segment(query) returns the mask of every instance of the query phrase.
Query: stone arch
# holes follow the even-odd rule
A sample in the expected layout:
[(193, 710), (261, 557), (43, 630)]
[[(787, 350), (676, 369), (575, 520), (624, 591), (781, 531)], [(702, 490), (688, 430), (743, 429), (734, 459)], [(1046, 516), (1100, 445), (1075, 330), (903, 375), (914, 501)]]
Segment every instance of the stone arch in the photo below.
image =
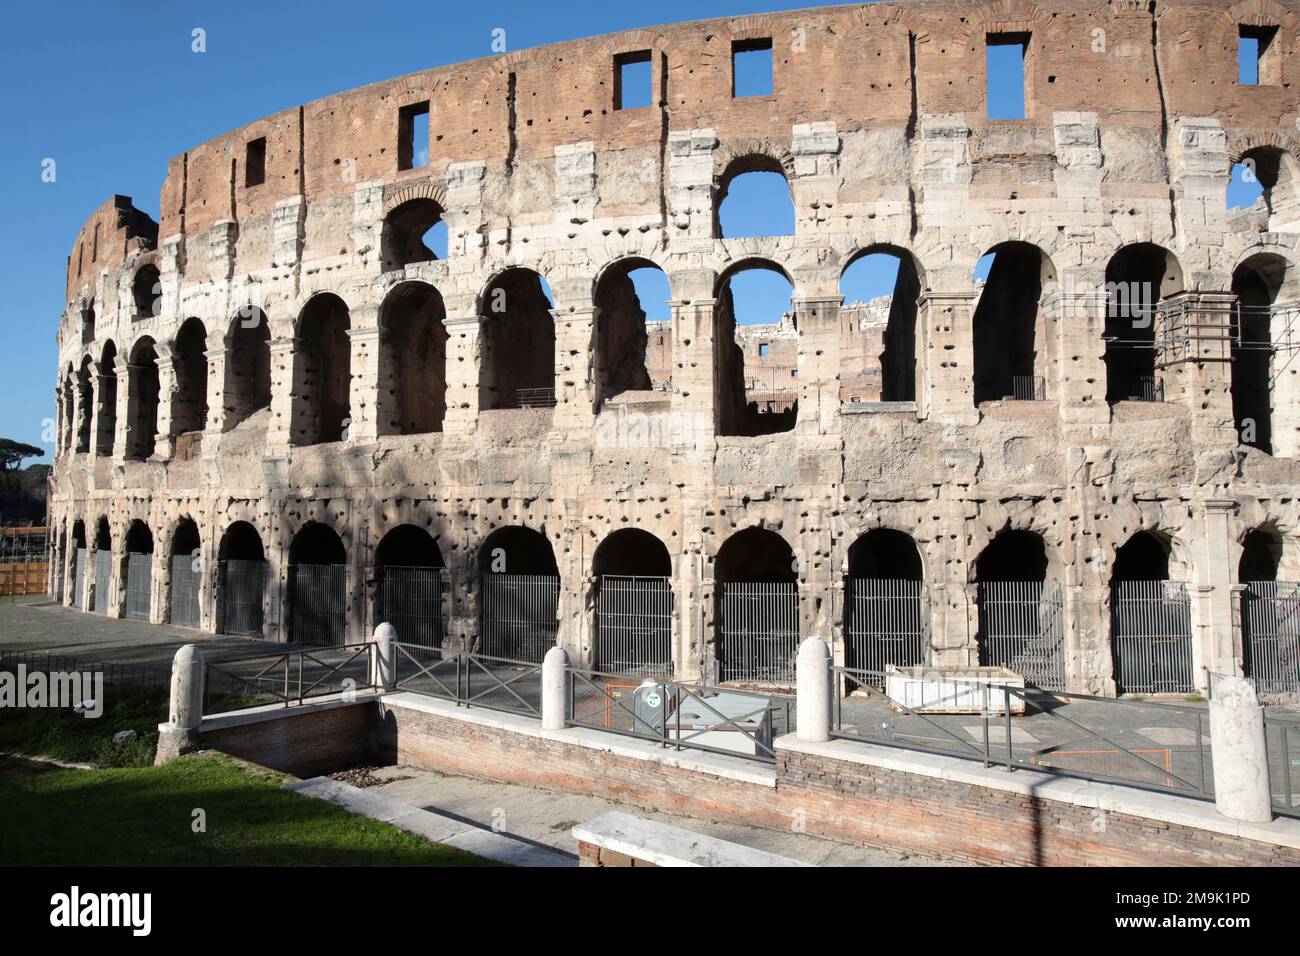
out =
[(541, 273), (525, 266), (511, 266), (498, 271), (484, 288), (479, 307), (481, 322), (479, 377), (479, 410), (553, 406), (555, 401), (555, 325), (553, 315), (554, 304)]
[(83, 357), (77, 372), (76, 382), (77, 398), (76, 402), (77, 412), (75, 452), (80, 453), (89, 453), (92, 449), (93, 437), (92, 433), (96, 391), (96, 375), (94, 362), (90, 354)]
[[(1268, 230), (1274, 232), (1288, 231), (1293, 232), (1300, 228), (1300, 164), (1296, 157), (1300, 154), (1295, 137), (1274, 132), (1243, 136), (1231, 145), (1229, 173), (1239, 164), (1249, 164), (1252, 173), (1262, 188), (1268, 215)], [(1225, 196), (1228, 186), (1225, 182)]]
[(1106, 399), (1111, 404), (1133, 400), (1156, 401), (1162, 396), (1156, 365), (1157, 308), (1161, 302), (1185, 290), (1183, 269), (1176, 255), (1164, 247), (1153, 242), (1137, 242), (1119, 246), (1107, 262), (1104, 278), (1104, 361), (1106, 369)]
[(173, 341), (172, 348), (175, 382), (171, 405), (171, 435), (173, 439), (187, 432), (202, 432), (206, 424), (208, 412), (208, 394), (207, 333), (202, 320), (192, 316), (182, 324)]
[(389, 291), (380, 307), (378, 426), (378, 435), (406, 435), (441, 432), (446, 412), (448, 334), (445, 325), (446, 311), (441, 294), (434, 286), (421, 282), (402, 282)]
[[(852, 312), (853, 304), (846, 300), (841, 308), (841, 331), (858, 349), (857, 354), (849, 352), (850, 366), (846, 371), (843, 355), (841, 363), (841, 378), (859, 373), (862, 393), (882, 402), (916, 401), (919, 362), (922, 354), (922, 331), (918, 324), (918, 300), (924, 285), (923, 273), (914, 254), (904, 248), (886, 243), (874, 243), (859, 250), (847, 258), (840, 274), (841, 294), (845, 277), (856, 264), (876, 255), (886, 255), (896, 258), (900, 263), (883, 328), (878, 322), (866, 323), (876, 318), (868, 308)], [(840, 400), (857, 400), (842, 383)], [(879, 388), (873, 388), (877, 371), (879, 376)]]
[(348, 306), (338, 294), (318, 291), (308, 299), (297, 319), (294, 359), (295, 396), (293, 400), (291, 419), (291, 438), (294, 445), (303, 446), (344, 440), (350, 431), (350, 403), (351, 349), (349, 335), (351, 321)]
[(437, 254), (422, 241), (425, 234), (445, 217), (445, 190), (430, 184), (405, 188), (391, 200), (385, 202), (385, 213), (381, 230), (381, 269), (385, 272), (401, 269), (412, 264), (437, 260)]
[(153, 338), (147, 335), (138, 338), (129, 353), (128, 370), (128, 410), (127, 457), (136, 460), (146, 459), (154, 454), (157, 434), (160, 387), (157, 350)]
[(271, 338), (270, 320), (260, 308), (249, 305), (240, 309), (227, 329), (223, 395), (223, 417), (224, 431), (233, 429), (263, 409), (269, 409), (272, 397), (270, 342)]
[(144, 262), (136, 271), (132, 280), (132, 298), (136, 317), (157, 317), (161, 311), (160, 305), (162, 293), (160, 272), (156, 265)]
[(592, 589), (590, 593), (595, 666), (602, 671), (612, 673), (650, 673), (671, 674), (673, 617), (672, 559), (667, 547), (657, 535), (640, 528), (620, 528), (609, 532), (596, 548), (591, 561)]
[(94, 446), (95, 453), (102, 456), (112, 455), (116, 431), (117, 397), (117, 349), (115, 343), (110, 339), (105, 341), (100, 353), (98, 366), (99, 382), (96, 432)]
[[(1279, 404), (1275, 395), (1275, 368), (1274, 343), (1286, 337), (1286, 324), (1294, 321), (1294, 316), (1277, 310), (1279, 303), (1294, 301), (1293, 294), (1297, 284), (1296, 270), (1288, 258), (1275, 252), (1258, 252), (1237, 264), (1232, 277), (1232, 291), (1237, 296), (1232, 325), (1231, 391), (1234, 422), (1240, 442), (1268, 454), (1274, 454), (1274, 407)], [(1290, 451), (1285, 431), (1279, 451)]]
[(593, 302), (597, 310), (594, 331), (593, 377), (595, 409), (598, 413), (604, 400), (628, 392), (669, 391), (671, 383), (672, 353), (671, 322), (658, 324), (652, 329), (630, 274), (643, 268), (657, 270), (669, 285), (669, 300), (672, 296), (670, 281), (662, 267), (650, 259), (630, 254), (610, 262), (598, 273), (593, 292)]
[(792, 300), (796, 292), (792, 276), (787, 269), (772, 259), (747, 257), (732, 262), (721, 271), (715, 285), (714, 324), (716, 428), (719, 435), (755, 436), (793, 430), (797, 415), (797, 330), (792, 309), (779, 326), (747, 326), (748, 329), (761, 329), (760, 336), (771, 340), (765, 353), (763, 342), (742, 344), (741, 339), (752, 337), (753, 332), (741, 333), (731, 283), (736, 276), (746, 271), (763, 270), (780, 275), (790, 284)]
[(1037, 245), (1019, 240), (1011, 240), (994, 245), (986, 254), (995, 256), (987, 280), (979, 294), (973, 318), (973, 404), (1009, 398), (1036, 400), (1049, 397), (1052, 348), (1058, 330), (1048, 320), (1042, 307), (1045, 290), (1055, 286), (1056, 271), (1047, 251)]

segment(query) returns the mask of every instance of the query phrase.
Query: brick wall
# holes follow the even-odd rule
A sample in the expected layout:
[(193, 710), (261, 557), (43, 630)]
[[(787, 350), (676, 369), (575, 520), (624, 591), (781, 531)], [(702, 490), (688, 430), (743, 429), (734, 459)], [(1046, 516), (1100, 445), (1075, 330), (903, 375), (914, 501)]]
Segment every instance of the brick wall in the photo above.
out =
[(369, 734), (374, 721), (375, 701), (363, 701), (347, 706), (286, 708), (256, 722), (247, 722), (231, 726), (221, 726), (222, 718), (204, 720), (217, 724), (219, 729), (200, 731), (201, 747), (218, 750), (279, 771), (302, 777), (309, 777), (365, 761), (369, 751)]

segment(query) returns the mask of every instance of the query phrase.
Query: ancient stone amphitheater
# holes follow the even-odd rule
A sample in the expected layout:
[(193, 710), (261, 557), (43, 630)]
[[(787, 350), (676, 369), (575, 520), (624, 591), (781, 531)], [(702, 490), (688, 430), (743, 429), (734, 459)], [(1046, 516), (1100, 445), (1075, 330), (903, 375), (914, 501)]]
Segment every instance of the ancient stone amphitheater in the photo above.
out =
[[(589, 667), (762, 684), (785, 683), (799, 639), (823, 635), (849, 667), (1003, 665), (1045, 686), (1106, 694), (1204, 691), (1213, 673), (1245, 672), (1282, 691), (1296, 679), (1300, 421), (1295, 333), (1300, 101), (1291, 74), (1300, 3), (1271, 1), (916, 0), (677, 24), (503, 54), (402, 77), (288, 109), (206, 142), (170, 160), (157, 224), (119, 195), (96, 209), (73, 243), (58, 341), (58, 445), (51, 499), (53, 593), (88, 611), (315, 644), (358, 640), (387, 619), (407, 642), (531, 660), (556, 641)], [(781, 272), (795, 288), (784, 336), (792, 380), (758, 395), (749, 330), (737, 331), (730, 282), (753, 267)], [(725, 238), (717, 211), (737, 175), (777, 172), (787, 181), (797, 221), (791, 236)], [(842, 317), (841, 276), (858, 258), (880, 252), (901, 262), (885, 329), (863, 344), (864, 323)], [(990, 44), (1023, 51), (1024, 118), (990, 120), (985, 69)], [(629, 273), (652, 267), (667, 275), (671, 321), (649, 332)], [(741, 96), (732, 79), (737, 56), (771, 49), (772, 92)], [(1264, 189), (1257, 205), (1230, 212), (1225, 191), (1238, 165)], [(648, 106), (625, 105), (624, 66), (649, 63)], [(1238, 76), (1241, 41), (1255, 42), (1257, 83)], [(867, 355), (863, 388), (847, 393), (851, 354)], [(422, 237), (443, 222), (448, 254), (436, 258)]]

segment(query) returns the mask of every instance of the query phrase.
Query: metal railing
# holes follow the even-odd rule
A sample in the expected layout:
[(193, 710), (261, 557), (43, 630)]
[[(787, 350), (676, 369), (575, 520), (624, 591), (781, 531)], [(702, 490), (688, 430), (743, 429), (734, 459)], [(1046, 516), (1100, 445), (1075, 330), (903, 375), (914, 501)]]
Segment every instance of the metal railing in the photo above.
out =
[(1063, 602), (1059, 583), (1046, 581), (988, 581), (979, 583), (978, 609), (980, 664), (1005, 667), (1024, 675), (1028, 682), (1047, 690), (1064, 691), (1066, 682), (1064, 652)]
[(87, 605), (87, 590), (88, 550), (80, 547), (76, 552), (75, 559), (73, 605), (83, 611), (91, 610)]
[(1116, 581), (1112, 588), (1111, 629), (1114, 653), (1115, 676), (1118, 693), (1157, 693), (1194, 694), (1193, 655), (1189, 598), (1185, 585), (1177, 581)]
[(444, 596), (449, 587), (443, 569), (432, 567), (404, 566), (383, 566), (379, 581), (379, 597), (380, 619), (393, 625), (403, 642), (433, 648), (442, 647), (445, 630), (443, 615)]
[(112, 581), (112, 558), (111, 551), (105, 548), (97, 550), (95, 554), (94, 600), (93, 609), (94, 613), (109, 614), (109, 594)]
[(127, 557), (127, 569), (125, 618), (135, 620), (148, 621), (151, 613), (151, 583), (153, 555), (144, 553), (129, 553)]
[(408, 691), (453, 702), (459, 706), (480, 708), (541, 718), (541, 664), (536, 662), (459, 652), (394, 641), (393, 690)]
[(1246, 674), (1253, 680), (1260, 695), (1300, 696), (1300, 584), (1274, 581), (1247, 582), (1241, 594), (1241, 612)]
[(344, 644), (346, 632), (346, 566), (341, 564), (316, 565), (308, 564), (296, 564), (290, 568), (292, 603), (290, 609), (293, 642), (323, 646)]
[(1265, 714), (1265, 736), (1273, 810), (1277, 813), (1293, 817), (1300, 817), (1300, 718)]
[(249, 636), (261, 636), (263, 632), (263, 606), (267, 568), (267, 562), (259, 560), (228, 559), (221, 562), (222, 588), (222, 633)]
[[(1213, 800), (1212, 756), (1209, 745), (1207, 711), (1202, 707), (1129, 701), (1075, 694), (1057, 695), (1031, 687), (992, 686), (951, 676), (942, 678), (948, 683), (969, 683), (983, 701), (977, 712), (939, 714), (914, 710), (875, 686), (887, 676), (837, 666), (834, 670), (832, 737), (981, 761), (985, 767), (1000, 766), (1010, 772), (1023, 769), (1119, 784), (1207, 800)], [(1149, 746), (1120, 741), (1135, 736), (1148, 738)], [(845, 687), (857, 688), (847, 697)], [(1026, 716), (1013, 716), (1018, 709)]]
[(520, 659), (539, 663), (547, 651), (555, 645), (558, 628), (559, 577), (555, 575), (537, 574), (484, 574), (483, 579), (483, 597), (481, 627), (481, 649), (484, 654), (505, 659)]
[(924, 583), (918, 580), (870, 578), (851, 578), (847, 580), (846, 623), (846, 657), (848, 666), (872, 673), (882, 673), (887, 665), (908, 666), (924, 664), (928, 661), (930, 641), (929, 619)]
[(29, 671), (38, 670), (47, 674), (54, 672), (86, 672), (102, 674), (106, 685), (125, 684), (159, 687), (169, 687), (171, 672), (170, 667), (127, 663), (90, 661), (77, 657), (46, 652), (29, 652), (0, 649), (0, 667), (15, 667), (20, 664), (25, 665)]
[(672, 674), (671, 635), (673, 597), (670, 579), (663, 577), (601, 575), (597, 597), (597, 641), (596, 654), (598, 665), (605, 671), (630, 674)]
[(567, 726), (584, 727), (649, 741), (680, 751), (685, 748), (771, 763), (775, 761), (774, 739), (795, 730), (795, 697), (673, 682), (634, 683), (622, 675), (585, 670), (571, 666), (566, 669), (571, 710), (566, 719)]
[(1107, 383), (1110, 401), (1164, 402), (1163, 379), (1153, 375), (1140, 375), (1138, 376), (1121, 376)]
[(1012, 376), (1012, 392), (1009, 398), (1019, 401), (1042, 401), (1046, 400), (1045, 378), (1041, 376)]
[(726, 682), (738, 681), (785, 684), (792, 683), (795, 675), (794, 664), (799, 642), (799, 614), (797, 585), (792, 582), (722, 582), (719, 590), (721, 670), (720, 680)]
[(497, 399), (494, 408), (501, 409), (553, 408), (556, 404), (556, 396), (554, 387), (526, 387), (522, 388), (499, 390)]
[(369, 642), (226, 659), (206, 663), (204, 679), (204, 714), (270, 703), (282, 704), (287, 707), (314, 698), (374, 688), (374, 643)]
[(201, 575), (195, 557), (185, 554), (173, 555), (172, 562), (171, 589), (171, 623), (178, 626), (198, 627), (200, 622), (200, 591)]

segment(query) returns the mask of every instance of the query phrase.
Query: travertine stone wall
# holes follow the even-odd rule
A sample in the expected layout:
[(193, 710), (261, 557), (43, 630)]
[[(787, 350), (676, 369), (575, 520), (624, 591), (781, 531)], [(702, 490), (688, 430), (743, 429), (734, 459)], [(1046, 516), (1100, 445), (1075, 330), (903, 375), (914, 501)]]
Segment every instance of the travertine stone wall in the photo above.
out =
[[(179, 522), (193, 520), (203, 542), (203, 627), (213, 627), (219, 541), (233, 521), (256, 527), (272, 569), (265, 632), (287, 639), (281, 610), (291, 539), (310, 520), (333, 527), (347, 548), (349, 633), (359, 638), (373, 627), (374, 553), (385, 533), (408, 522), (434, 535), (451, 579), (451, 635), (472, 643), (477, 632), (479, 547), (493, 530), (519, 524), (544, 534), (561, 577), (559, 639), (579, 661), (593, 660), (592, 555), (609, 533), (634, 526), (656, 535), (671, 555), (676, 670), (692, 677), (713, 660), (717, 552), (733, 533), (752, 526), (774, 530), (797, 555), (802, 634), (828, 637), (842, 659), (846, 559), (855, 539), (881, 526), (913, 537), (924, 564), (935, 663), (964, 664), (977, 660), (976, 557), (998, 533), (1019, 528), (1039, 534), (1064, 592), (1068, 681), (1079, 690), (1114, 690), (1107, 587), (1116, 550), (1141, 529), (1168, 541), (1175, 575), (1192, 585), (1196, 678), (1242, 666), (1231, 601), (1245, 534), (1263, 527), (1283, 543), (1283, 571), (1295, 564), (1300, 395), (1287, 318), (1273, 316), (1272, 456), (1240, 443), (1233, 414), (1230, 330), (1235, 272), (1254, 257), (1274, 271), (1279, 302), (1290, 297), (1300, 229), (1290, 180), (1300, 135), (1300, 105), (1291, 74), (1300, 5), (1280, 0), (1043, 0), (915, 0), (677, 24), (525, 50), (400, 77), (292, 108), (211, 140), (170, 160), (157, 225), (117, 196), (96, 211), (73, 243), (58, 343), (59, 444), (50, 506), (56, 542), (107, 517), (117, 554), (134, 519), (148, 523), (155, 543), (153, 619), (168, 616), (169, 549)], [(768, 262), (792, 279), (798, 399), (788, 428), (766, 435), (729, 434), (724, 281), (739, 265)], [(840, 274), (869, 249), (901, 253), (916, 270), (915, 402), (850, 404), (841, 390), (858, 345), (842, 336)], [(1107, 403), (1101, 290), (1113, 256), (1138, 242), (1161, 246), (1172, 263), (1155, 363), (1165, 401)], [(1044, 400), (974, 402), (975, 314), (985, 298), (973, 276), (980, 256), (1007, 241), (1034, 248), (1036, 272), (1003, 288), (1035, 286), (1033, 375), (1044, 379)], [(496, 409), (482, 399), (493, 361), (525, 342), (496, 326), (488, 293), (511, 267), (534, 269), (551, 288), (555, 407)], [(440, 430), (396, 435), (387, 412), (399, 352), (384, 323), (415, 282), (435, 289), (445, 361)], [(662, 268), (671, 286), (669, 341), (649, 339), (661, 392), (628, 375), (608, 402), (596, 387), (603, 340), (625, 355), (641, 346), (636, 330), (602, 336), (599, 281), (634, 261)], [(797, 223), (791, 236), (720, 239), (715, 208), (731, 176), (750, 169), (781, 171), (790, 185)], [(1026, 120), (987, 120), (983, 76), (987, 33), (1028, 33)], [(1234, 161), (1281, 156), (1268, 209), (1229, 216), (1224, 195)], [(731, 44), (764, 37), (774, 44), (774, 94), (731, 97)], [(448, 227), (447, 258), (394, 266), (414, 248), (393, 229), (417, 203), (434, 203)], [(1276, 26), (1277, 75), (1260, 87), (1235, 82), (1238, 25)], [(614, 109), (613, 58), (648, 49), (653, 60), (652, 107)], [(398, 121), (402, 106), (430, 103), (429, 166), (399, 170)], [(196, 317), (206, 332), (206, 418), (197, 439), (193, 365), (176, 359), (181, 324)], [(348, 406), (341, 432), (306, 446), (323, 381), (340, 382)], [(330, 294), (342, 305), (343, 346), (322, 351), (307, 318)], [(674, 423), (651, 442), (619, 431), (629, 409)], [(265, 138), (265, 181), (246, 185), (246, 144)], [(247, 398), (253, 363), (269, 363), (269, 405)], [(160, 393), (156, 419), (140, 387), (155, 369)], [(143, 269), (158, 270), (153, 299), (135, 294)], [(132, 457), (151, 425), (152, 455)], [(93, 390), (77, 386), (85, 358)]]

